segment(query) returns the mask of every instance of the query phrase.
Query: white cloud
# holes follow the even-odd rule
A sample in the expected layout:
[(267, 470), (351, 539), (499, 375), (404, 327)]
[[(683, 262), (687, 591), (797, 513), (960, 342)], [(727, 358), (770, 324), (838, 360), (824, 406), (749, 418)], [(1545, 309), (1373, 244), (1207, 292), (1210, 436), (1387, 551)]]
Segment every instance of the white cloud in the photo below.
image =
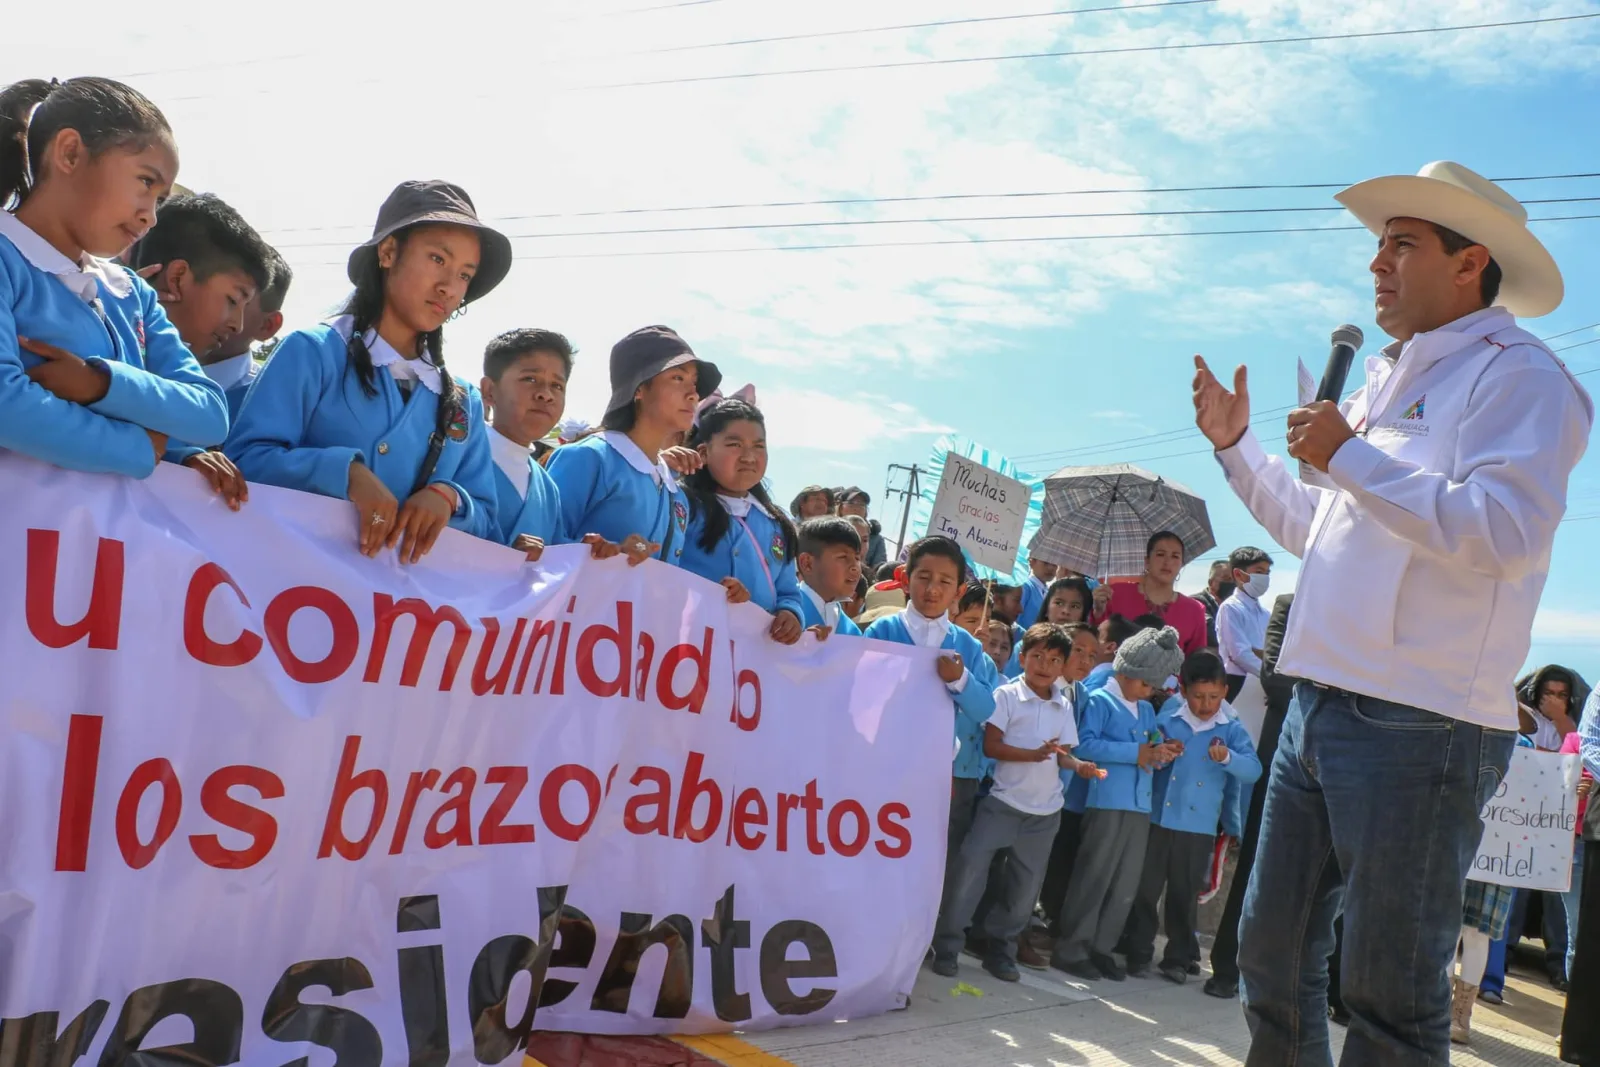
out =
[(1556, 608), (1541, 608), (1536, 615), (1533, 626), (1533, 640), (1540, 642), (1564, 645), (1600, 645), (1600, 611)]
[(952, 428), (930, 420), (908, 404), (882, 397), (855, 393), (848, 397), (802, 388), (783, 387), (759, 392), (759, 401), (768, 424), (769, 446), (774, 449), (805, 448), (826, 452), (854, 452), (867, 445), (907, 438), (952, 432)]

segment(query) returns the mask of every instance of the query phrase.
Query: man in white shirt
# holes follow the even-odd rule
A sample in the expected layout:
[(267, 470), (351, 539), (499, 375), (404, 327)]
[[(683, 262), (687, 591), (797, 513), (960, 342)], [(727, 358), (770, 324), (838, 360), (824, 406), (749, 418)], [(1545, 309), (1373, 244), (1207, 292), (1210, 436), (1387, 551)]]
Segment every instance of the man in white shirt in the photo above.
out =
[(1335, 917), (1344, 911), (1343, 998), (1352, 1018), (1341, 1062), (1348, 1065), (1435, 1065), (1449, 1062), (1450, 972), (1459, 929), (1464, 881), (1481, 837), (1480, 807), (1506, 771), (1517, 726), (1512, 684), (1526, 656), (1571, 473), (1586, 447), (1594, 412), (1587, 394), (1555, 356), (1511, 317), (1544, 315), (1560, 304), (1563, 282), (1553, 259), (1526, 227), (1526, 210), (1499, 187), (1456, 163), (1434, 163), (1415, 176), (1378, 177), (1336, 197), (1379, 238), (1373, 272), (1377, 322), (1396, 342), (1366, 364), (1365, 384), (1340, 405), (1320, 401), (1288, 415), (1288, 454), (1327, 474), (1331, 489), (1302, 483), (1252, 436), (1244, 367), (1228, 391), (1198, 356), (1194, 393), (1198, 426), (1214, 445), (1230, 485), (1279, 544), (1304, 560), (1278, 669), (1299, 679), (1271, 771), (1258, 854), (1244, 905), (1239, 962), (1252, 1035), (1250, 1067), (1328, 1063), (1327, 968)]
[(1220, 654), (1227, 677), (1226, 700), (1236, 700), (1247, 676), (1260, 676), (1269, 611), (1262, 601), (1270, 585), (1271, 557), (1260, 548), (1246, 546), (1231, 551), (1228, 562), (1235, 591), (1217, 607), (1216, 631)]

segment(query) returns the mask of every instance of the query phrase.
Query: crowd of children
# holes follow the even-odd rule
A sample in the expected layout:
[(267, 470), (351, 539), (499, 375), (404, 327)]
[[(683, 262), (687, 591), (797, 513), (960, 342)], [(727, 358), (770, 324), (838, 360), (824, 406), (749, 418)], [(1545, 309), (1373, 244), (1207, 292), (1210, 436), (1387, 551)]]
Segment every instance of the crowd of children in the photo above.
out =
[[(211, 194), (173, 196), (179, 150), (163, 114), (137, 91), (104, 78), (20, 82), (0, 91), (0, 307), (0, 426), (0, 446), (71, 469), (147, 477), (162, 460), (194, 468), (233, 509), (246, 506), (252, 481), (350, 501), (359, 551), (419, 561), (447, 527), (514, 547), (535, 561), (549, 545), (584, 543), (597, 558), (660, 559), (722, 585), (730, 602), (754, 601), (771, 615), (770, 638), (791, 645), (804, 634), (858, 636), (929, 648), (949, 698), (953, 757), (947, 864), (931, 968), (954, 975), (958, 951), (976, 945), (989, 972), (1016, 981), (1018, 964), (1056, 967), (1082, 979), (1119, 978), (1151, 967), (1161, 900), (1168, 940), (1160, 972), (1177, 982), (1198, 970), (1195, 903), (1217, 833), (1234, 833), (1238, 797), (1262, 769), (1224, 697), (1229, 677), (1215, 653), (1195, 646), (1202, 622), (1110, 613), (1094, 627), (1095, 583), (1036, 559), (1023, 586), (972, 582), (961, 547), (945, 537), (924, 537), (892, 564), (862, 489), (808, 486), (785, 512), (768, 496), (766, 424), (752, 387), (724, 396), (720, 372), (668, 326), (645, 326), (610, 350), (611, 396), (598, 429), (551, 449), (574, 365), (572, 344), (550, 329), (512, 329), (489, 342), (478, 385), (456, 378), (445, 365), (445, 325), (505, 279), (513, 263), (508, 238), (482, 222), (467, 191), (441, 180), (404, 181), (379, 207), (372, 236), (349, 253), (350, 294), (333, 318), (279, 335), (292, 274), (283, 259), (226, 202)], [(1151, 551), (1174, 576), (1183, 555), (1172, 534), (1156, 534)]]

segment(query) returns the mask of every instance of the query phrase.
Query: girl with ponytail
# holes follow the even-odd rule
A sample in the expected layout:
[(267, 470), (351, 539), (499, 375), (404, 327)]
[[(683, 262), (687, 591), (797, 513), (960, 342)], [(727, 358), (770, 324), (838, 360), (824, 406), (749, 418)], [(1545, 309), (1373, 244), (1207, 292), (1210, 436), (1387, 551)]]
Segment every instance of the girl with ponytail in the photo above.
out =
[(281, 342), (248, 391), (225, 449), (247, 479), (349, 500), (355, 505), (360, 550), (369, 557), (397, 544), (402, 562), (417, 562), (447, 526), (498, 541), (497, 488), (479, 390), (451, 376), (444, 363), (442, 325), (461, 308), (491, 291), (510, 270), (511, 250), (506, 237), (480, 223), (466, 191), (440, 180), (400, 184), (381, 207), (373, 237), (351, 253), (347, 272), (355, 288), (339, 315), (330, 322), (290, 334)]
[(704, 465), (684, 483), (690, 502), (690, 516), (681, 566), (727, 588), (730, 602), (754, 601), (774, 616), (770, 636), (782, 644), (794, 644), (804, 631), (801, 596), (796, 570), (797, 534), (787, 514), (773, 503), (764, 485), (768, 459), (764, 417), (756, 406), (753, 387), (747, 386), (730, 398), (715, 394), (702, 401), (687, 443), (702, 455)]
[(137, 91), (107, 78), (81, 77), (62, 82), (22, 81), (0, 90), (0, 447), (74, 470), (147, 477), (168, 450), (168, 437), (202, 446), (220, 443), (227, 431), (227, 407), (220, 390), (206, 377), (165, 314), (149, 284), (110, 260), (149, 231), (176, 178), (178, 159), (170, 128), (159, 110)]

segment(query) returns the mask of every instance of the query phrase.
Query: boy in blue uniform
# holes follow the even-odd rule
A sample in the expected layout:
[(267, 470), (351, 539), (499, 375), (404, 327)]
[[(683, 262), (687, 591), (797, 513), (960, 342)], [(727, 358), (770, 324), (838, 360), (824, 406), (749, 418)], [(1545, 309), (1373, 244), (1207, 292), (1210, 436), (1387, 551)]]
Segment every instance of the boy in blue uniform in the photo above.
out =
[(498, 511), (499, 539), (537, 559), (545, 546), (573, 541), (563, 526), (559, 489), (547, 471), (533, 459), (532, 444), (545, 438), (562, 418), (574, 352), (569, 340), (560, 333), (539, 329), (518, 329), (501, 334), (490, 341), (484, 355), (484, 376), (480, 384), (486, 411), (492, 414), (490, 445), (495, 465)]
[(157, 207), (175, 180), (178, 163), (170, 128), (158, 109), (134, 89), (108, 79), (85, 77), (54, 83), (31, 79), (0, 90), (0, 446), (65, 468), (146, 478), (168, 451), (169, 438), (206, 445), (219, 443), (227, 431), (227, 411), (221, 391), (206, 378), (164, 312), (151, 286), (110, 260), (154, 225)]
[(861, 636), (861, 630), (841, 609), (841, 602), (848, 600), (861, 582), (860, 569), (861, 540), (854, 527), (845, 519), (824, 514), (801, 523), (798, 529), (799, 551), (797, 559), (797, 571), (800, 582), (802, 622), (807, 629), (816, 630), (822, 638), (834, 632), (849, 636)]
[(259, 355), (263, 360), (270, 347), (255, 350), (254, 345), (270, 346), (282, 328), (284, 318), (282, 309), (293, 278), (292, 268), (275, 250), (267, 246), (271, 279), (260, 289), (255, 300), (246, 306), (243, 318), (243, 328), (209, 355), (199, 357), (204, 372), (223, 389), (229, 406), (230, 420), (236, 419), (246, 393), (260, 367)]
[(1058, 627), (1043, 623), (1030, 629), (1023, 639), (1023, 677), (995, 691), (995, 709), (984, 728), (984, 753), (996, 763), (993, 790), (979, 802), (973, 825), (952, 865), (953, 873), (936, 929), (932, 970), (943, 977), (957, 975), (957, 956), (989, 878), (994, 857), (1005, 850), (1006, 858), (996, 895), (983, 923), (986, 945), (983, 967), (1002, 981), (1017, 982), (1018, 939), (1032, 913), (1059, 822), (1063, 796), (1061, 774), (1070, 772), (1086, 779), (1095, 777), (1098, 769), (1072, 755), (1078, 739), (1069, 692), (1059, 684), (1072, 651), (1072, 639)]
[(1039, 621), (1050, 621), (1043, 616), (1049, 586), (1056, 578), (1057, 566), (1034, 557), (1029, 557), (1030, 576), (1022, 586), (1019, 610), (1015, 621), (1026, 631)]
[(619, 543), (631, 559), (654, 557), (676, 566), (682, 557), (688, 520), (688, 501), (661, 455), (691, 429), (700, 398), (712, 394), (722, 378), (715, 365), (700, 359), (675, 331), (662, 325), (638, 329), (614, 345), (610, 355), (610, 376), (613, 392), (602, 421), (603, 432), (554, 450), (546, 466), (560, 493), (563, 529), (575, 537), (595, 532), (606, 540)]
[(1183, 656), (1175, 629), (1164, 628), (1136, 632), (1118, 648), (1111, 679), (1087, 700), (1079, 725), (1080, 742), (1075, 753), (1105, 769), (1107, 778), (1089, 782), (1080, 843), (1059, 924), (1062, 932), (1053, 949), (1051, 965), (1078, 978), (1124, 980), (1126, 969), (1112, 956), (1138, 889), (1149, 830), (1153, 771), (1176, 758), (1181, 746), (1161, 739), (1149, 698), (1181, 667)]
[(994, 712), (994, 690), (999, 684), (998, 674), (976, 639), (951, 623), (948, 613), (963, 591), (967, 574), (966, 559), (959, 544), (947, 537), (930, 535), (912, 544), (906, 562), (908, 603), (901, 611), (877, 620), (866, 628), (865, 637), (944, 651), (935, 661), (936, 669), (951, 696), (956, 744), (949, 815), (944, 902), (948, 902), (956, 857), (973, 821), (978, 790), (984, 767), (983, 726)]
[(1141, 880), (1126, 932), (1128, 974), (1146, 974), (1153, 958), (1159, 900), (1165, 890), (1165, 932), (1168, 939), (1159, 972), (1173, 983), (1184, 984), (1191, 964), (1199, 965), (1196, 937), (1197, 897), (1204, 885), (1220, 822), (1223, 834), (1238, 837), (1242, 831), (1237, 801), (1240, 789), (1250, 787), (1263, 771), (1246, 728), (1233, 717), (1224, 697), (1229, 684), (1222, 659), (1203, 649), (1187, 656), (1178, 675), (1183, 698), (1158, 715), (1157, 728), (1164, 738), (1183, 747), (1174, 762), (1156, 773), (1153, 787), (1151, 824)]

